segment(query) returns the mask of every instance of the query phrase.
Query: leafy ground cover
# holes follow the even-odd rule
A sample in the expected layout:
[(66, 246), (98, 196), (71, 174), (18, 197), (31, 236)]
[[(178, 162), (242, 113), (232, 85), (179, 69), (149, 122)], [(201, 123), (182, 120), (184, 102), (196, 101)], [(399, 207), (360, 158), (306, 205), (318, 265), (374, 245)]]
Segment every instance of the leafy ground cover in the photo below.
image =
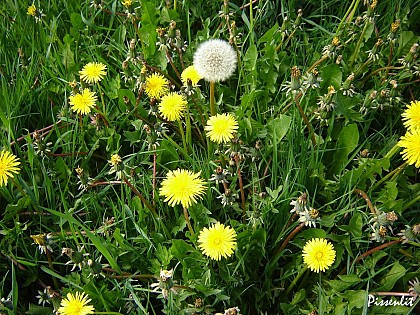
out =
[[(0, 5), (1, 22), (0, 67), (1, 88), (0, 99), (0, 314), (19, 314), (414, 314), (418, 311), (420, 242), (420, 96), (419, 33), (420, 5), (418, 1), (224, 1), (93, 0), (43, 1), (3, 0)], [(391, 297), (405, 297), (406, 304), (385, 306), (378, 301), (390, 301)]]

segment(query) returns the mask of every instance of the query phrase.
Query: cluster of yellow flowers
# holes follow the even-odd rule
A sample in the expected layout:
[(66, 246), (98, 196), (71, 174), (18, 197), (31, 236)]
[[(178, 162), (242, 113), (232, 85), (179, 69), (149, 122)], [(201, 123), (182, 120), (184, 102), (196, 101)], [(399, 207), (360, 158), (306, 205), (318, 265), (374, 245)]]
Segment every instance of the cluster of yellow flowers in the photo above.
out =
[(413, 165), (417, 168), (420, 168), (420, 101), (412, 101), (402, 115), (407, 131), (405, 135), (401, 137), (400, 141), (399, 141), (397, 145), (405, 149), (402, 152), (403, 158), (408, 164)]
[[(81, 92), (75, 94), (69, 97), (69, 102), (72, 110), (79, 114), (86, 114), (90, 113), (92, 109), (96, 104), (97, 99), (96, 92), (92, 91), (85, 87)], [(106, 74), (106, 65), (101, 63), (91, 62), (86, 64), (80, 72), (79, 70), (80, 79), (86, 83), (92, 84), (93, 83), (99, 83)]]
[[(149, 98), (160, 101), (158, 109), (163, 118), (169, 121), (176, 121), (182, 118), (187, 109), (188, 105), (187, 101), (184, 95), (176, 92), (169, 92), (169, 82), (162, 74), (154, 73), (147, 77), (145, 82), (144, 91)], [(210, 117), (205, 128), (207, 135), (211, 141), (218, 143), (226, 143), (234, 138), (234, 135), (238, 128), (238, 124), (233, 115), (229, 113), (219, 114)], [(182, 73), (180, 77), (185, 87), (189, 84), (196, 87), (201, 78), (194, 66), (188, 66)]]

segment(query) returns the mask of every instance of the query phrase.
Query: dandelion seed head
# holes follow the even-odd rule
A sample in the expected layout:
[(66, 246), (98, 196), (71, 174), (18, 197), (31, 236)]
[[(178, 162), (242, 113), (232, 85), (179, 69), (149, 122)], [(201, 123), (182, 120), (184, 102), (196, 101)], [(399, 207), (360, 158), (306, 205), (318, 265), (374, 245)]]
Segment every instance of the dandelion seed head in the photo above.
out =
[(228, 42), (220, 39), (211, 39), (202, 43), (197, 49), (194, 55), (194, 59), (193, 63), (199, 75), (209, 82), (218, 82), (227, 80), (228, 78), (232, 76), (236, 68), (237, 60), (236, 52)]

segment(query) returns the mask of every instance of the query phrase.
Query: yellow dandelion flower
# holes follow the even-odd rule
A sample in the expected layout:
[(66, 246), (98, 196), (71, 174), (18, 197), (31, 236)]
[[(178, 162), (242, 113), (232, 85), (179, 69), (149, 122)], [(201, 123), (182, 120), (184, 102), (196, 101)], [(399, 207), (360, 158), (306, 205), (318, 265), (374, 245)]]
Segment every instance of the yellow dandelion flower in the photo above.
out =
[(132, 0), (122, 0), (122, 5), (126, 7), (130, 7), (132, 4)]
[(96, 93), (92, 92), (88, 89), (83, 89), (82, 93), (78, 93), (75, 95), (69, 97), (69, 102), (71, 106), (71, 109), (76, 112), (82, 114), (86, 114), (90, 113), (91, 109), (95, 106), (97, 99)]
[(33, 3), (32, 5), (28, 7), (27, 11), (27, 15), (35, 16), (36, 14), (37, 9), (36, 8), (35, 4)]
[(237, 235), (234, 229), (228, 226), (225, 226), (219, 222), (218, 222), (209, 228), (205, 228), (201, 231), (199, 235), (198, 242), (200, 243), (199, 247), (203, 252), (207, 256), (214, 260), (220, 260), (222, 256), (225, 258), (230, 257), (233, 253), (236, 246), (236, 239)]
[(188, 67), (182, 72), (181, 77), (181, 79), (184, 86), (185, 86), (189, 85), (188, 84), (189, 81), (192, 86), (197, 86), (198, 83), (201, 78), (202, 80), (202, 78), (198, 73), (194, 66), (193, 65)]
[(229, 141), (234, 138), (234, 134), (238, 128), (238, 124), (235, 118), (229, 113), (225, 114), (218, 114), (214, 116), (211, 116), (207, 122), (207, 126), (205, 126), (205, 130), (207, 131), (207, 135), (211, 141), (219, 143), (225, 143)]
[(87, 304), (92, 300), (83, 292), (81, 293), (76, 291), (75, 295), (68, 293), (66, 298), (62, 298), (60, 307), (58, 310), (58, 315), (83, 315), (94, 314), (94, 307)]
[(408, 130), (419, 129), (420, 129), (420, 101), (412, 101), (407, 107), (407, 109), (403, 112), (402, 116), (404, 121), (404, 124)]
[(172, 92), (162, 97), (161, 101), (158, 107), (159, 111), (165, 119), (170, 120), (168, 121), (173, 121), (177, 120), (183, 116), (183, 112), (186, 108), (187, 104), (185, 97), (177, 93)]
[(83, 67), (81, 71), (79, 71), (81, 81), (82, 80), (88, 83), (96, 83), (100, 81), (106, 74), (106, 65), (102, 64), (103, 63), (90, 62)]
[(307, 242), (303, 248), (303, 252), (302, 256), (304, 261), (312, 271), (319, 273), (320, 271), (324, 271), (328, 269), (334, 262), (336, 253), (332, 244), (325, 239), (321, 238), (315, 238)]
[(163, 76), (159, 74), (155, 73), (146, 78), (145, 87), (145, 92), (148, 96), (150, 98), (159, 99), (163, 96), (169, 92), (169, 87), (168, 89), (169, 84), (168, 80)]
[(15, 176), (12, 174), (16, 174), (21, 170), (18, 166), (20, 163), (19, 159), (13, 154), (7, 151), (3, 150), (0, 154), (0, 187), (4, 185), (6, 185), (8, 178), (12, 178)]
[(122, 161), (121, 157), (117, 154), (113, 154), (111, 157), (111, 159), (107, 162), (110, 164), (115, 167), (116, 166), (118, 166)]
[(198, 198), (202, 198), (201, 194), (204, 194), (205, 190), (204, 181), (199, 177), (201, 173), (194, 173), (190, 171), (181, 169), (178, 169), (174, 171), (169, 171), (166, 177), (163, 181), (160, 190), (160, 195), (165, 197), (165, 202), (168, 202), (169, 205), (173, 207), (178, 204), (182, 204), (182, 207), (187, 208), (194, 203), (196, 203)]
[(399, 141), (397, 145), (405, 149), (401, 152), (403, 159), (407, 161), (409, 165), (415, 165), (416, 168), (420, 168), (420, 128), (418, 129), (413, 129), (408, 131), (405, 135), (401, 137), (400, 141)]

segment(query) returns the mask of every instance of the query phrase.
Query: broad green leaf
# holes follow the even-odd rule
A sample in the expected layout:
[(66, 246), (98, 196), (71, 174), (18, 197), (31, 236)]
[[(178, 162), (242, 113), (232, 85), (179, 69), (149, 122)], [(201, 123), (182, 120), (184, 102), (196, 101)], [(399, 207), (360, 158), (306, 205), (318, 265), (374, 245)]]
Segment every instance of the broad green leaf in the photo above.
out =
[(74, 54), (70, 47), (70, 45), (71, 44), (67, 43), (63, 46), (62, 53), (62, 63), (65, 67), (68, 70), (72, 68), (76, 65), (74, 58)]
[(357, 147), (359, 139), (359, 133), (358, 128), (356, 124), (351, 124), (344, 127), (339, 134), (336, 152), (333, 157), (334, 163), (331, 169), (331, 174), (339, 174), (343, 169), (348, 161), (348, 157), (351, 152)]
[(333, 86), (337, 91), (340, 87), (342, 82), (342, 73), (339, 65), (335, 64), (331, 64), (326, 66), (321, 69), (321, 77), (323, 81), (323, 88), (326, 90), (328, 86)]
[(339, 226), (339, 229), (346, 231), (352, 234), (352, 236), (356, 238), (360, 238), (362, 236), (363, 228), (363, 217), (361, 213), (357, 212), (352, 216), (350, 220), (349, 225), (345, 225)]
[(255, 70), (256, 66), (256, 63), (258, 55), (257, 47), (255, 45), (251, 45), (245, 54), (244, 59), (244, 67), (247, 71), (251, 72)]
[(411, 31), (403, 31), (400, 36), (399, 39), (399, 47), (397, 51), (397, 55), (399, 55), (402, 57), (406, 55), (409, 51), (412, 46), (419, 40), (419, 36), (417, 36)]
[(384, 278), (383, 277), (380, 281), (381, 286), (376, 290), (374, 291), (391, 291), (394, 285), (397, 281), (399, 279), (404, 276), (406, 270), (398, 261), (393, 264), (393, 265), (391, 269)]
[(273, 142), (279, 143), (287, 133), (289, 129), (291, 121), (291, 117), (286, 115), (280, 115), (279, 117), (272, 120), (267, 124), (268, 134), (271, 138)]

